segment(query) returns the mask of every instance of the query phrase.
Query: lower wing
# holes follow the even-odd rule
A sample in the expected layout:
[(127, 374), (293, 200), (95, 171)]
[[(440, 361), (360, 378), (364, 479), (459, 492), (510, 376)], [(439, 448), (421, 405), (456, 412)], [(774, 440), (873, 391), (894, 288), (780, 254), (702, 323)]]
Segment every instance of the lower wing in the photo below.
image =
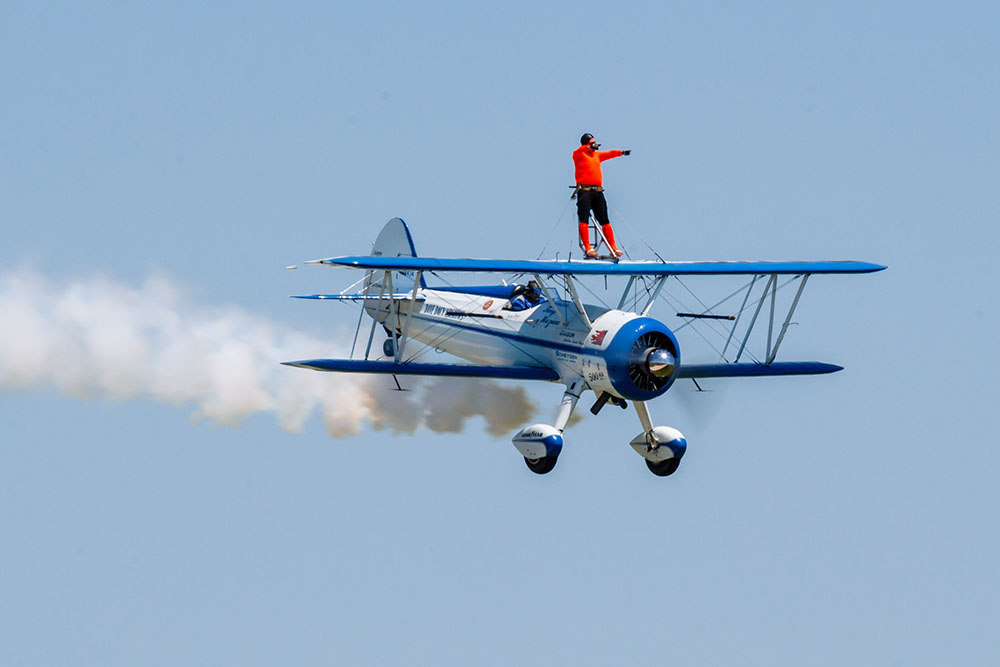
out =
[(396, 363), (380, 361), (337, 359), (314, 359), (300, 361), (282, 362), (286, 365), (323, 371), (405, 375), (416, 375), (510, 379), (555, 381), (560, 378), (553, 369), (542, 367), (474, 365), (466, 364)]
[(768, 365), (753, 363), (733, 363), (681, 365), (677, 373), (677, 378), (757, 377), (766, 376), (813, 375), (832, 373), (843, 370), (842, 366), (827, 363), (810, 361), (808, 362), (774, 362)]

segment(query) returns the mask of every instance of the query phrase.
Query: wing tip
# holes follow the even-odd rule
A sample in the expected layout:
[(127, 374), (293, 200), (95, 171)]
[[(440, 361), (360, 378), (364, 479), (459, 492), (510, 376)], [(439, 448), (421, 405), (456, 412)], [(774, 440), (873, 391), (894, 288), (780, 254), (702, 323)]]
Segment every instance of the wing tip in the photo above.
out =
[[(284, 361), (282, 362), (278, 362), (282, 365), (293, 367), (301, 368), (314, 369), (315, 367), (311, 365), (306, 361)], [(316, 370), (322, 370), (321, 368)]]
[(810, 361), (806, 362), (786, 361), (769, 364), (749, 363), (729, 363), (681, 365), (678, 372), (678, 378), (718, 378), (786, 376), (820, 375), (833, 373), (845, 370), (843, 366), (831, 363)]

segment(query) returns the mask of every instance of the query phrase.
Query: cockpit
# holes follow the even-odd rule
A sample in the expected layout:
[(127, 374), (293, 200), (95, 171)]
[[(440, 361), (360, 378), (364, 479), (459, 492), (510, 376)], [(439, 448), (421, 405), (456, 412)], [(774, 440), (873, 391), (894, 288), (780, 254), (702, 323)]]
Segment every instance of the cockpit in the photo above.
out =
[(539, 288), (538, 283), (534, 280), (530, 280), (527, 285), (515, 285), (512, 290), (508, 302), (503, 308), (504, 310), (517, 311), (525, 310), (539, 305), (547, 300)]

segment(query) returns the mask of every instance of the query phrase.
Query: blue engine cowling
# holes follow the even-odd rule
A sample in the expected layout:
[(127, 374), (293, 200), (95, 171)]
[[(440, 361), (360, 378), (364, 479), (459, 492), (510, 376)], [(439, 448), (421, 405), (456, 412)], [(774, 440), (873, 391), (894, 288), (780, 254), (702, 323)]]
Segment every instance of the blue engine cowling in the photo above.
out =
[(624, 322), (616, 332), (610, 343), (600, 354), (606, 365), (608, 379), (615, 393), (626, 399), (644, 401), (660, 396), (671, 386), (676, 377), (676, 371), (680, 364), (680, 352), (678, 343), (672, 331), (660, 321), (646, 317), (637, 317)]

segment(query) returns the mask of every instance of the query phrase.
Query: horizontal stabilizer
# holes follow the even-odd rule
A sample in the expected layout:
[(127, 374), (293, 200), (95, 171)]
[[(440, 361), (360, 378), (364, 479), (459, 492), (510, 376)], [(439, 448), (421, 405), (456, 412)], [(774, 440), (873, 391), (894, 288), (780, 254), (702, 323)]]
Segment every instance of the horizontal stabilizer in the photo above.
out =
[(730, 363), (681, 365), (677, 372), (677, 378), (696, 378), (749, 377), (804, 375), (814, 375), (831, 373), (843, 370), (843, 367), (833, 364), (818, 362), (775, 362), (769, 365), (753, 363)]
[(399, 364), (383, 361), (339, 359), (316, 359), (282, 363), (286, 365), (324, 371), (403, 375), (416, 375), (489, 378), (556, 381), (560, 378), (552, 369), (541, 367), (473, 365), (463, 364), (405, 363)]
[(421, 257), (345, 256), (310, 261), (305, 263), (327, 264), (362, 269), (405, 271), (482, 272), (574, 275), (691, 275), (838, 274), (869, 273), (884, 270), (886, 266), (860, 261), (676, 261), (672, 262), (632, 261), (609, 262), (588, 260), (573, 261), (436, 258)]
[[(292, 298), (302, 299), (325, 300), (354, 301), (359, 301), (370, 300), (374, 301), (399, 299), (400, 300), (409, 300), (411, 295), (408, 291), (407, 293), (387, 294), (379, 295), (378, 293), (372, 294), (357, 293), (353, 294), (325, 294), (303, 295), (293, 295)], [(423, 299), (419, 297), (416, 299), (419, 303)]]

